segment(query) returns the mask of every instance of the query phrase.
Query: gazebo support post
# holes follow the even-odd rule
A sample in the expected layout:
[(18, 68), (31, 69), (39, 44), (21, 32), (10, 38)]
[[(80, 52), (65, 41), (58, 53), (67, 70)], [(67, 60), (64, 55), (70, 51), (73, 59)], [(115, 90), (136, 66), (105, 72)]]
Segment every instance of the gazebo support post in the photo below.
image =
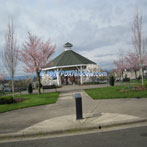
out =
[(61, 70), (57, 69), (57, 85), (60, 86), (61, 86), (61, 80), (60, 71)]
[(82, 85), (83, 84), (83, 80), (82, 69), (82, 65), (80, 68), (80, 74), (81, 72), (80, 79), (80, 84)]

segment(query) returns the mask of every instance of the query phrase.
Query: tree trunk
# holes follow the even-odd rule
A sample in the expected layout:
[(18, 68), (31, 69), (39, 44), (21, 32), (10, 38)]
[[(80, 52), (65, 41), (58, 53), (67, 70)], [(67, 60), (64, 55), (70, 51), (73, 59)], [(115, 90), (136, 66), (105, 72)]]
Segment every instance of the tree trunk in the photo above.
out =
[(136, 72), (138, 71), (134, 70), (135, 75), (135, 79), (137, 79), (137, 73)]
[[(141, 71), (141, 78), (142, 78), (142, 86), (144, 86), (144, 79), (143, 78), (142, 56), (141, 56), (141, 51), (140, 51), (140, 53), (139, 53), (140, 71)], [(140, 49), (141, 50), (141, 49)]]
[(141, 67), (141, 74), (142, 82), (142, 86), (144, 86), (144, 82), (143, 73), (142, 63), (140, 69)]
[(41, 83), (40, 76), (40, 72), (37, 71), (36, 73), (37, 75), (38, 87), (38, 94), (41, 94)]
[(11, 79), (12, 85), (12, 95), (14, 99), (14, 76), (13, 74), (11, 78), (13, 79)]
[(121, 82), (123, 82), (123, 70), (121, 73)]

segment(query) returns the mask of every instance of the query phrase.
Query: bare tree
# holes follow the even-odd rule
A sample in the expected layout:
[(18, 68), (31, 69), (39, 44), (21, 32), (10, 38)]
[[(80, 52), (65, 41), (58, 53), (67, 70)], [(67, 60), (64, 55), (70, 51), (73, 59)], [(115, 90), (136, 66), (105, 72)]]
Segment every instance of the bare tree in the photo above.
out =
[(144, 53), (143, 56), (143, 63), (146, 67), (147, 65), (147, 38), (144, 39), (143, 48)]
[(135, 49), (139, 58), (139, 62), (141, 74), (142, 81), (142, 85), (144, 85), (143, 74), (143, 60), (142, 56), (143, 57), (144, 48), (143, 41), (144, 43), (143, 39), (142, 28), (142, 17), (139, 13), (138, 11), (135, 17), (134, 17), (132, 29), (132, 42)]
[(3, 54), (3, 62), (7, 71), (9, 74), (11, 78), (12, 88), (12, 92), (14, 97), (14, 77), (18, 59), (18, 52), (17, 43), (16, 41), (14, 28), (13, 21), (10, 21), (8, 24), (8, 28), (5, 38), (5, 44)]

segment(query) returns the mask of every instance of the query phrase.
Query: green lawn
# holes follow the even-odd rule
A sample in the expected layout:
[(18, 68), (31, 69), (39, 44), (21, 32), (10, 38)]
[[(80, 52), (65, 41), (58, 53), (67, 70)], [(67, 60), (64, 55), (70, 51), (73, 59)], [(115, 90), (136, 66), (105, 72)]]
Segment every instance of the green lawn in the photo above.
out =
[(15, 98), (22, 98), (26, 99), (25, 101), (17, 103), (7, 104), (0, 105), (0, 112), (4, 112), (18, 109), (29, 107), (42, 105), (56, 103), (57, 100), (59, 95), (59, 92), (56, 92), (52, 93), (44, 93), (39, 95), (39, 94), (23, 95), (15, 95)]
[[(130, 83), (137, 83), (141, 84), (142, 82), (141, 78), (140, 80), (130, 80)], [(147, 79), (144, 79), (144, 84), (147, 84)]]
[[(100, 88), (90, 89), (86, 89), (85, 91), (91, 98), (96, 99), (108, 99), (123, 98), (134, 98), (138, 97), (143, 98), (147, 98), (147, 90), (139, 91), (134, 90), (133, 87), (124, 85), (122, 87), (122, 85), (120, 86), (108, 87)], [(124, 90), (129, 89), (129, 88), (126, 87), (131, 87), (130, 89), (132, 89), (127, 91), (127, 92)]]
[(12, 93), (10, 92), (6, 92), (4, 93), (0, 92), (0, 96), (2, 96), (7, 95)]

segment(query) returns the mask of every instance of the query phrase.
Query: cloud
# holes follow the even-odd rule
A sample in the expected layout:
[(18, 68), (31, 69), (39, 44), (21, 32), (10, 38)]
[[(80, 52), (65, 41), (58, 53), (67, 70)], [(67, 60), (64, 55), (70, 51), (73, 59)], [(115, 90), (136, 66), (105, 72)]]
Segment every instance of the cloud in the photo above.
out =
[[(132, 48), (131, 43), (131, 29), (132, 19), (135, 14), (136, 10), (139, 9), (143, 15), (144, 25), (143, 23), (144, 31), (144, 35), (147, 30), (147, 4), (146, 0), (110, 0), (102, 0), (104, 1), (96, 0), (76, 0), (72, 1), (66, 0), (20, 0), (6, 0), (8, 1), (1, 0), (0, 11), (1, 22), (0, 33), (0, 50), (2, 50), (4, 45), (4, 36), (6, 31), (9, 18), (14, 18), (16, 37), (17, 35), (18, 44), (21, 50), (23, 41), (27, 38), (27, 32), (29, 31), (45, 40), (50, 38), (52, 42), (55, 42), (57, 47), (54, 57), (63, 51), (63, 45), (68, 41), (73, 44), (73, 50), (84, 55), (95, 62), (101, 65), (101, 67), (111, 67), (106, 65), (113, 65), (113, 59), (117, 58), (117, 52), (120, 48), (125, 51), (130, 48)], [(23, 68), (17, 70), (17, 74), (23, 74)]]

